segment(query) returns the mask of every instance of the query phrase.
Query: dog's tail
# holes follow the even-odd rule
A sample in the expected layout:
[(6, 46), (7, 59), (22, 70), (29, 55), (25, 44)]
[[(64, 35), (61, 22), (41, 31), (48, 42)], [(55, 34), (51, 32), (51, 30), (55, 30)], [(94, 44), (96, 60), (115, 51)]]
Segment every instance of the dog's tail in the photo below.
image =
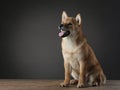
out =
[(102, 76), (102, 83), (105, 84), (106, 84), (106, 77), (104, 73)]
[(99, 85), (104, 84), (106, 84), (106, 77), (104, 73), (102, 71), (100, 74), (99, 81)]

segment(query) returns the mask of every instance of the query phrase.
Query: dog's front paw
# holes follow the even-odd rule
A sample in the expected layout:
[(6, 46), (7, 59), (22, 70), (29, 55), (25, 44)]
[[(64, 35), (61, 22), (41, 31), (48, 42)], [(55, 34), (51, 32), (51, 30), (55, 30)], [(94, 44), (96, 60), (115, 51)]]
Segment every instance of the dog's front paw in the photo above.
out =
[(85, 87), (84, 83), (78, 83), (77, 86), (77, 88), (84, 88)]
[(67, 87), (68, 85), (68, 84), (63, 82), (63, 83), (60, 84), (60, 87)]

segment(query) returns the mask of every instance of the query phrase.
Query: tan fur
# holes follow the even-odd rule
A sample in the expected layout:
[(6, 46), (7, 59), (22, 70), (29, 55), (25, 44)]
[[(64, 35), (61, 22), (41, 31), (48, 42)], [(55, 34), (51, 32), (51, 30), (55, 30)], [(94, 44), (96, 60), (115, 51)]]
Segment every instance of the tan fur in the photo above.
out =
[(62, 52), (64, 60), (65, 75), (65, 79), (63, 83), (59, 84), (63, 87), (64, 86), (68, 86), (70, 84), (70, 74), (75, 79), (71, 81), (73, 84), (74, 82), (72, 81), (78, 81), (77, 87), (79, 88), (82, 87), (89, 85), (91, 86), (96, 85), (100, 85), (105, 83), (106, 82), (106, 78), (100, 65), (92, 49), (88, 43), (85, 36), (84, 35), (82, 31), (81, 17), (79, 13), (76, 17), (77, 18), (70, 17), (69, 18), (64, 10), (62, 16), (62, 21), (61, 23), (65, 25), (69, 23), (72, 23), (72, 27), (69, 27), (69, 29), (71, 33), (69, 36), (62, 38), (62, 44), (61, 42), (62, 48)]

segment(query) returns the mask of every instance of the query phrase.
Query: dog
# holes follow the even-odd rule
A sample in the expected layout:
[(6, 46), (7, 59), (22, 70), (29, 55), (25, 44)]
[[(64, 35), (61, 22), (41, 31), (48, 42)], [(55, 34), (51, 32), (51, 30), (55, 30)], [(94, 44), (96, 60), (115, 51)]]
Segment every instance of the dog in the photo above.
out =
[[(80, 88), (88, 86), (96, 86), (101, 85), (106, 83), (106, 77), (100, 64), (97, 59), (93, 50), (90, 45), (89, 45), (85, 36), (82, 31), (82, 22), (81, 15), (79, 14), (77, 14), (75, 18), (73, 17), (69, 17), (65, 11), (63, 11), (62, 14), (62, 20), (60, 25), (59, 28), (60, 31), (58, 35), (62, 38), (61, 46), (62, 48), (62, 53), (64, 60), (65, 78), (64, 82), (59, 85), (62, 87), (66, 87), (70, 85), (77, 85), (77, 88)], [(71, 77), (72, 75), (73, 79), (71, 81)]]

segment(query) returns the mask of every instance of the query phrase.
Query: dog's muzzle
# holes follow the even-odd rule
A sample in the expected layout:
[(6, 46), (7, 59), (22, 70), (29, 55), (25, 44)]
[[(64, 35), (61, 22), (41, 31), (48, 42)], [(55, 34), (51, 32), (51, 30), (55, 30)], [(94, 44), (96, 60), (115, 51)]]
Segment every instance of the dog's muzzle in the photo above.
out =
[(71, 33), (70, 32), (62, 23), (59, 27), (58, 25), (58, 28), (60, 31), (58, 35), (60, 36), (58, 37), (62, 37), (62, 38), (67, 36)]

